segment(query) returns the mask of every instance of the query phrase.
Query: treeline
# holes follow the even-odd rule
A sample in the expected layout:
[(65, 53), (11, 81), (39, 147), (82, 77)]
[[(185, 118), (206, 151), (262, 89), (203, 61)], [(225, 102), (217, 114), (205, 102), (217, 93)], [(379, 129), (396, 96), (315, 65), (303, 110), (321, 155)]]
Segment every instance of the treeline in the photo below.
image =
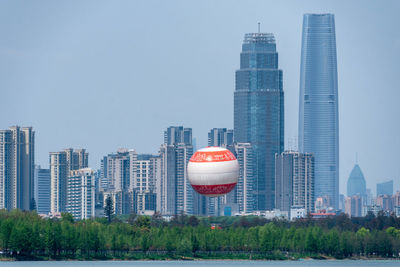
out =
[(318, 220), (307, 218), (293, 222), (278, 220), (268, 221), (259, 217), (220, 217), (202, 218), (183, 216), (174, 217), (170, 222), (164, 221), (160, 215), (148, 216), (131, 216), (115, 218), (110, 223), (104, 218), (90, 220), (74, 221), (70, 214), (63, 214), (62, 219), (43, 219), (34, 212), (23, 212), (16, 210), (9, 212), (0, 210), (0, 246), (1, 254), (10, 257), (65, 258), (96, 258), (100, 259), (115, 258), (148, 258), (205, 257), (209, 255), (216, 257), (234, 258), (238, 254), (251, 258), (286, 258), (312, 256), (326, 256), (338, 258), (357, 257), (399, 257), (400, 249), (400, 219), (393, 216), (389, 217), (381, 215), (376, 217), (372, 215), (362, 218), (350, 219), (344, 215)]

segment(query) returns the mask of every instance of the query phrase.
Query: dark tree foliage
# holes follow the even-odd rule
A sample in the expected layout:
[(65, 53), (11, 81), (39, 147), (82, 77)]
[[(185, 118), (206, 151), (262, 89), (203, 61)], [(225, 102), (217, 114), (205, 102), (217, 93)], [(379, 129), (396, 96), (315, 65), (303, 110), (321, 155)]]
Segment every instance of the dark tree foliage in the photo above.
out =
[(183, 214), (175, 217), (169, 222), (165, 221), (159, 213), (152, 216), (130, 216), (135, 218), (124, 220), (107, 220), (103, 218), (77, 221), (73, 221), (71, 214), (63, 213), (61, 219), (50, 219), (42, 218), (35, 212), (10, 211), (0, 210), (0, 251), (3, 251), (3, 255), (19, 257), (23, 255), (29, 257), (76, 258), (120, 258), (124, 255), (148, 255), (152, 253), (156, 255), (168, 255), (168, 257), (185, 256), (198, 256), (207, 253), (244, 253), (268, 256), (273, 254), (275, 258), (284, 258), (293, 255), (313, 256), (320, 255), (339, 258), (358, 257), (400, 257), (400, 218), (378, 214), (378, 216), (369, 215), (363, 218), (350, 218), (344, 215), (322, 219), (305, 218), (292, 222), (281, 220), (268, 221), (263, 218), (251, 216), (247, 217), (189, 217)]
[(113, 202), (111, 196), (109, 195), (106, 199), (106, 204), (104, 208), (104, 213), (107, 219), (108, 219), (108, 223), (111, 223), (113, 216), (114, 212), (113, 207)]

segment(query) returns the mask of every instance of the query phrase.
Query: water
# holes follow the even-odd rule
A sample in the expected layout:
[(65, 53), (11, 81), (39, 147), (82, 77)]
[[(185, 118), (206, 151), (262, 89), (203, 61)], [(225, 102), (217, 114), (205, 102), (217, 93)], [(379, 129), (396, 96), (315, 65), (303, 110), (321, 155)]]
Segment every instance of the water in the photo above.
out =
[(341, 267), (351, 266), (364, 267), (362, 266), (373, 267), (383, 267), (400, 266), (400, 260), (333, 260), (312, 260), (290, 261), (251, 261), (241, 260), (237, 261), (229, 260), (204, 260), (202, 261), (42, 261), (0, 262), (0, 266), (25, 267), (39, 267), (46, 266), (73, 267), (78, 266), (109, 267), (107, 266), (116, 267), (125, 267), (129, 266), (138, 267), (151, 267), (156, 266), (179, 267), (183, 266), (204, 267), (216, 266), (221, 267), (227, 266), (231, 267), (236, 266), (246, 267), (249, 266), (253, 267), (260, 266), (298, 267), (305, 266), (321, 266), (328, 267), (343, 266)]

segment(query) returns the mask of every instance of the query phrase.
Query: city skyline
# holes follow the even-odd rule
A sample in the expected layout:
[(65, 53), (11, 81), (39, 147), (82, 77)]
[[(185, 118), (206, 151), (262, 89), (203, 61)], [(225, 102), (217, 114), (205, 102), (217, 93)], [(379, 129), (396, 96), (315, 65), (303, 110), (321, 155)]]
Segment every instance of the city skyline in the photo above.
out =
[[(48, 152), (61, 150), (68, 147), (84, 147), (91, 153), (90, 166), (98, 168), (101, 156), (120, 147), (136, 148), (141, 153), (155, 153), (162, 142), (160, 131), (170, 125), (182, 125), (193, 128), (193, 134), (198, 140), (198, 148), (206, 145), (207, 131), (214, 127), (233, 128), (233, 103), (231, 93), (234, 87), (233, 72), (238, 68), (237, 55), (240, 51), (240, 43), (244, 32), (257, 32), (257, 22), (261, 22), (261, 31), (275, 33), (280, 57), (280, 68), (284, 71), (286, 145), (290, 139), (296, 138), (300, 49), (301, 21), (303, 13), (334, 13), (336, 18), (336, 28), (338, 51), (340, 126), (340, 147), (346, 149), (340, 151), (340, 192), (344, 194), (348, 176), (355, 162), (355, 153), (359, 152), (359, 161), (363, 168), (368, 187), (375, 191), (375, 184), (390, 179), (395, 181), (394, 187), (398, 188), (399, 169), (395, 163), (395, 155), (400, 143), (395, 137), (400, 125), (392, 122), (400, 112), (394, 101), (399, 96), (393, 81), (398, 71), (395, 60), (400, 42), (397, 31), (391, 29), (398, 19), (393, 12), (398, 3), (384, 6), (370, 2), (334, 3), (317, 4), (312, 0), (303, 5), (272, 2), (234, 5), (220, 15), (225, 4), (216, 3), (212, 11), (210, 2), (196, 5), (200, 11), (194, 11), (189, 5), (182, 3), (179, 9), (195, 16), (191, 20), (177, 12), (176, 18), (165, 22), (168, 27), (176, 26), (170, 36), (161, 33), (165, 28), (159, 22), (140, 21), (149, 24), (142, 29), (130, 23), (127, 15), (122, 9), (131, 10), (132, 6), (110, 7), (103, 3), (91, 9), (93, 3), (84, 4), (82, 12), (70, 13), (77, 8), (69, 6), (63, 12), (50, 3), (45, 11), (31, 12), (38, 8), (27, 4), (23, 7), (11, 2), (3, 4), (0, 31), (5, 36), (10, 36), (0, 47), (2, 77), (0, 84), (5, 92), (6, 103), (0, 107), (1, 114), (8, 114), (0, 118), (0, 128), (5, 129), (12, 125), (32, 125), (36, 132), (36, 163), (48, 168)], [(164, 48), (154, 51), (155, 57), (162, 59), (148, 63), (133, 52), (127, 52), (132, 47), (142, 51), (148, 45), (153, 51), (157, 38), (147, 35), (146, 41), (138, 36), (150, 28), (167, 41)], [(167, 71), (163, 74), (165, 60), (173, 69), (182, 63), (190, 54), (200, 67), (193, 66), (178, 75)], [(102, 62), (118, 67), (118, 72), (111, 72), (106, 80), (102, 70), (93, 65), (101, 63), (96, 57), (106, 51)], [(121, 17), (115, 23), (121, 23), (121, 30), (109, 29), (106, 24), (95, 25), (105, 16), (114, 17), (121, 12)], [(167, 7), (162, 3), (139, 4), (138, 10), (155, 9), (156, 16), (163, 17), (160, 6), (170, 10), (178, 6)], [(163, 85), (156, 83), (147, 85), (135, 75), (128, 79), (136, 71), (148, 80), (148, 72), (160, 77)], [(207, 112), (201, 116), (202, 101), (218, 107), (218, 116)], [(11, 16), (26, 14), (22, 21), (44, 16), (30, 25), (16, 23)], [(130, 59), (145, 68), (140, 69), (134, 64), (128, 64), (115, 49), (124, 50)], [(366, 59), (365, 55), (380, 47), (379, 57), (373, 54)], [(66, 111), (54, 112), (50, 110), (64, 104)], [(245, 19), (235, 20), (234, 15), (244, 11)], [(84, 72), (73, 70), (79, 62), (83, 63)], [(269, 5), (275, 7), (277, 15), (266, 12)], [(351, 10), (357, 7), (359, 19), (355, 19)], [(288, 30), (278, 26), (290, 16), (294, 17), (284, 23)], [(176, 49), (167, 43), (177, 38)], [(94, 20), (93, 24), (86, 20), (86, 11)], [(105, 36), (116, 41), (101, 43)], [(174, 96), (178, 96), (182, 106), (171, 104), (177, 101)], [(9, 112), (10, 108), (16, 106), (20, 108), (14, 113)], [(134, 115), (140, 110), (147, 110), (147, 114)], [(68, 14), (73, 14), (77, 20), (74, 24)], [(179, 26), (186, 18), (189, 22), (187, 26)], [(203, 17), (210, 18), (210, 22), (202, 24)], [(61, 45), (65, 40), (80, 40), (77, 44), (71, 41)], [(143, 93), (139, 94), (140, 86), (146, 85)], [(155, 94), (153, 88), (160, 99), (150, 99)], [(132, 110), (132, 116), (122, 115)], [(377, 15), (376, 9), (387, 16)], [(79, 31), (77, 27), (82, 24), (86, 25)], [(375, 103), (385, 100), (385, 105)], [(178, 85), (176, 89), (170, 90), (174, 85)], [(378, 95), (376, 91), (386, 92)], [(186, 48), (195, 46), (195, 50)], [(155, 62), (161, 65), (154, 67)], [(389, 155), (383, 158), (378, 155)], [(183, 80), (177, 78), (184, 75)], [(111, 70), (105, 65), (105, 70)]]

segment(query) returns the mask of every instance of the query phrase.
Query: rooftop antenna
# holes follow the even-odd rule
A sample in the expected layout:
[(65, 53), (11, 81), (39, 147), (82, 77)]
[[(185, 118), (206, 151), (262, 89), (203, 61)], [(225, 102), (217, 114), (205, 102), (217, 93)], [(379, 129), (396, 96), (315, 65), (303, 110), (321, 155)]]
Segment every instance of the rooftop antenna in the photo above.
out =
[(358, 164), (358, 152), (356, 152), (356, 164)]
[(260, 22), (258, 22), (258, 33), (260, 33)]

